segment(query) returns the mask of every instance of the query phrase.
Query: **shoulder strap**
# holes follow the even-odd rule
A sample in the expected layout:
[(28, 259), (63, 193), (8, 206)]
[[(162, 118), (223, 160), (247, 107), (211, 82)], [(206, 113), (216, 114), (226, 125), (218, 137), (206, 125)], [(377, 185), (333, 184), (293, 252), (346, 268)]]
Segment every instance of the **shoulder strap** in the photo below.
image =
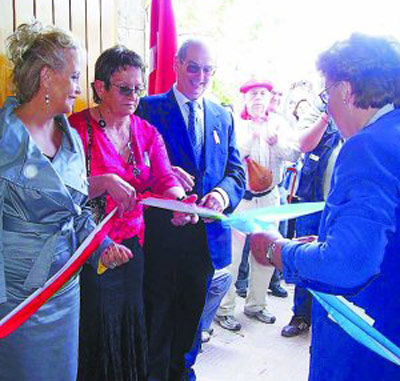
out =
[(88, 178), (90, 176), (91, 172), (91, 152), (92, 138), (93, 140), (92, 133), (92, 127), (89, 118), (89, 109), (87, 109), (84, 115), (85, 121), (87, 126), (88, 134), (88, 146), (86, 158), (87, 174)]

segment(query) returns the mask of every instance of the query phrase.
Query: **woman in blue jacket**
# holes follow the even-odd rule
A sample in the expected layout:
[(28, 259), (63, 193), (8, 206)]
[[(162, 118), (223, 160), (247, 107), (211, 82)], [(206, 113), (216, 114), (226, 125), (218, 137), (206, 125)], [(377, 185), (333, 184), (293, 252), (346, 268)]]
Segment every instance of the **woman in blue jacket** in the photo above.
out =
[[(400, 110), (396, 107), (400, 99), (400, 43), (386, 38), (354, 34), (349, 39), (335, 44), (318, 58), (318, 66), (325, 79), (325, 89), (320, 96), (328, 105), (328, 110), (346, 141), (339, 154), (333, 172), (331, 187), (321, 219), (318, 242), (307, 243), (293, 242), (284, 239), (275, 231), (253, 235), (252, 248), (257, 260), (267, 265), (272, 264), (283, 269), (285, 279), (311, 289), (345, 296), (350, 302), (364, 310), (374, 321), (374, 327), (398, 346), (400, 345), (400, 283), (397, 278), (400, 271), (399, 253), (400, 249)], [(310, 380), (320, 380), (340, 381), (400, 380), (400, 367), (371, 351), (345, 332), (318, 303), (314, 303), (310, 375)]]
[[(9, 97), (0, 113), (0, 319), (8, 314), (35, 290), (40, 287), (65, 264), (77, 247), (95, 227), (90, 211), (85, 206), (88, 194), (84, 155), (79, 136), (69, 126), (64, 114), (71, 112), (75, 98), (80, 94), (79, 79), (79, 48), (72, 36), (54, 27), (44, 28), (39, 22), (21, 25), (8, 40), (9, 57), (14, 66), (13, 75), (16, 97)], [(1, 381), (14, 380), (56, 380), (75, 381), (77, 370), (78, 324), (79, 314), (79, 276), (74, 276), (70, 281), (20, 327), (4, 339), (0, 339), (0, 377)], [(93, 256), (92, 262), (96, 267), (100, 259), (108, 268), (126, 262), (131, 254), (129, 250), (114, 244), (107, 238)]]

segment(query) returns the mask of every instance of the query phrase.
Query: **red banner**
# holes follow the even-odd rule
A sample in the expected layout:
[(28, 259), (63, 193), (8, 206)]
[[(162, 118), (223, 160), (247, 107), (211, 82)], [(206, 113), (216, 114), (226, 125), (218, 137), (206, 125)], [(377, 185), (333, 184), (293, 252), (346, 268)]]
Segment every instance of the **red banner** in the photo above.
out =
[(173, 9), (172, 4), (172, 0), (152, 0), (150, 32), (150, 70), (148, 91), (150, 95), (165, 92), (170, 88), (175, 81), (175, 73), (173, 67), (173, 63), (177, 48), (177, 42), (176, 29)]

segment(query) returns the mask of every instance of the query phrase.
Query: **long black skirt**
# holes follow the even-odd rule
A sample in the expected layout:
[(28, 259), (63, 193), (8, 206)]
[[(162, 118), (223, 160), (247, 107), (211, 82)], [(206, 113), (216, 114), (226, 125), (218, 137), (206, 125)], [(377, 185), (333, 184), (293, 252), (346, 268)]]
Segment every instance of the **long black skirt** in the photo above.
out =
[(143, 381), (147, 379), (147, 344), (145, 327), (143, 297), (143, 252), (136, 237), (121, 242), (133, 252), (134, 256), (128, 263), (112, 270), (107, 270), (103, 275), (97, 275), (96, 271), (87, 264), (81, 274), (81, 302), (78, 381)]

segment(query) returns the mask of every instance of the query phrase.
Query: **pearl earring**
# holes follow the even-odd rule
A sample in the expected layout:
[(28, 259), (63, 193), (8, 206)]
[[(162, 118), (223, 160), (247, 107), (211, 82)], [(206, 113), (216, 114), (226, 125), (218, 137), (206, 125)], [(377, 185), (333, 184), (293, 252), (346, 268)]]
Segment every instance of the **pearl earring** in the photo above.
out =
[(46, 106), (48, 106), (50, 102), (50, 99), (49, 94), (46, 94), (45, 97), (45, 102)]

